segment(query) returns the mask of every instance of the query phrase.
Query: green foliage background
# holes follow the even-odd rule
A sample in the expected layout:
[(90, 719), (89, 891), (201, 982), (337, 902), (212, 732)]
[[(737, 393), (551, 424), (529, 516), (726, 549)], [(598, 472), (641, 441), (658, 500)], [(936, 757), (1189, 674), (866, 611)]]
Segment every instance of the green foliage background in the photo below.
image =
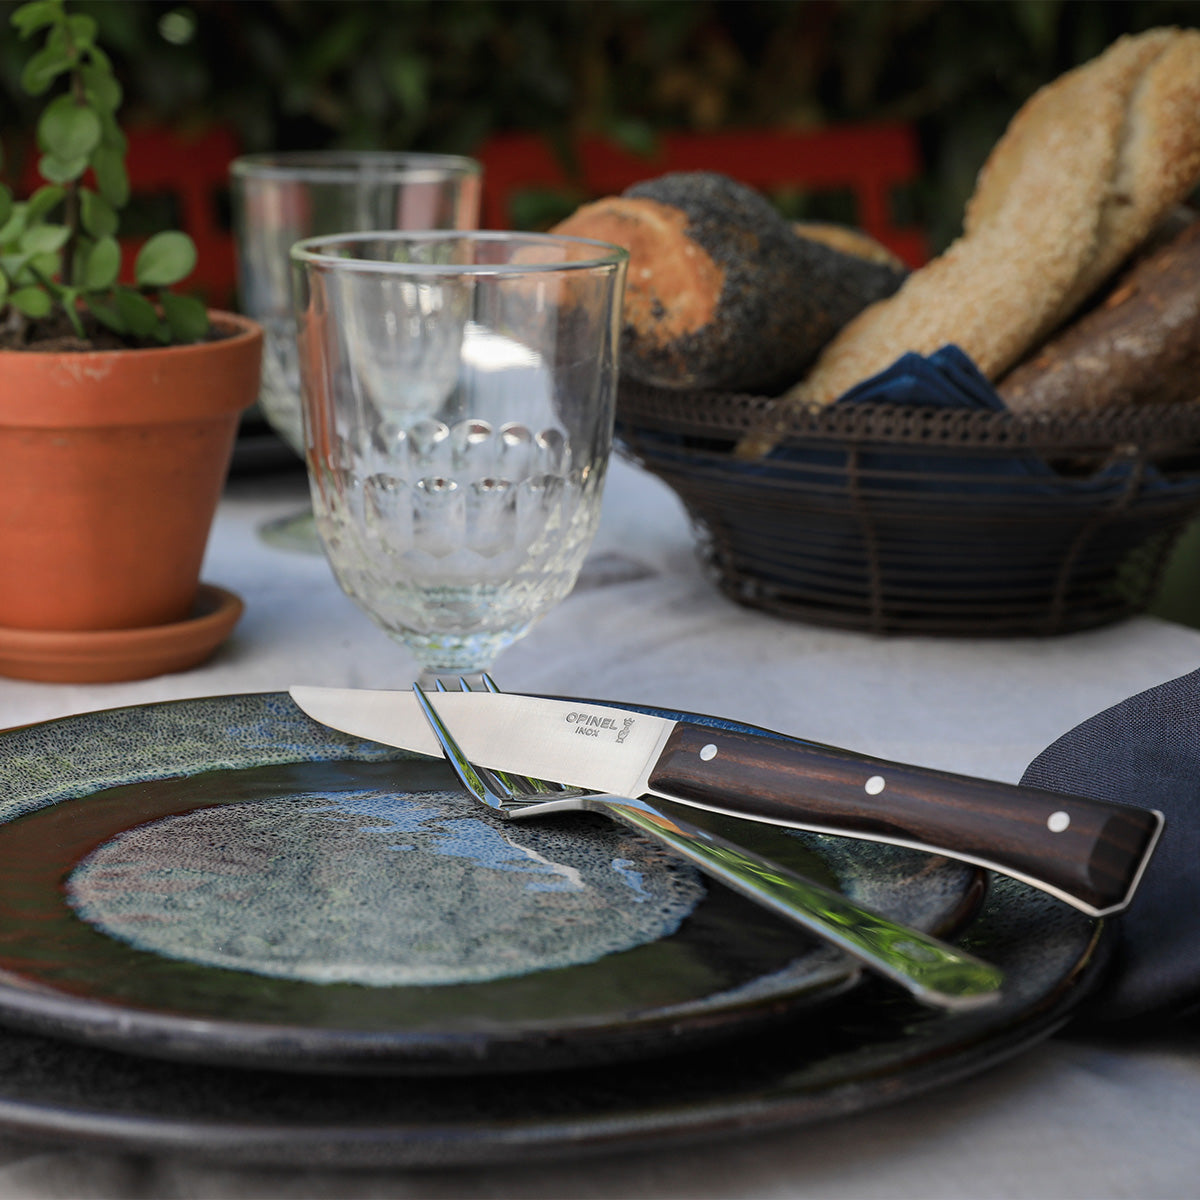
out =
[[(634, 147), (648, 147), (661, 130), (809, 126), (830, 122), (884, 118), (913, 121), (920, 133), (928, 173), (904, 216), (927, 227), (936, 246), (953, 236), (975, 173), (1014, 110), (1038, 85), (1099, 52), (1118, 35), (1162, 24), (1200, 26), (1200, 0), (189, 0), (75, 0), (74, 8), (94, 14), (127, 91), (123, 122), (230, 123), (246, 149), (352, 146), (469, 152), (491, 131), (506, 129), (539, 130), (561, 141), (576, 131), (602, 131)], [(0, 130), (20, 129), (30, 119), (16, 83), (24, 49), (7, 27), (14, 0), (0, 0)]]

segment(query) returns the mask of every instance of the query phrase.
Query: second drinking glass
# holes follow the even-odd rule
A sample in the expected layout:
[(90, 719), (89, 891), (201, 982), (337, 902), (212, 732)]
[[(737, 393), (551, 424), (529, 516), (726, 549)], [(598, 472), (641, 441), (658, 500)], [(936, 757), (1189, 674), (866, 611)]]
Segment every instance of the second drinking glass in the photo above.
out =
[[(387, 152), (323, 150), (256, 154), (239, 157), (231, 166), (233, 219), (236, 238), (241, 309), (264, 327), (263, 367), (259, 406), (265, 419), (300, 457), (304, 456), (289, 251), (296, 242), (316, 235), (373, 230), (464, 230), (478, 227), (482, 166), (472, 159), (452, 155)], [(307, 515), (302, 520), (288, 519), (263, 534), (273, 541), (320, 552)]]

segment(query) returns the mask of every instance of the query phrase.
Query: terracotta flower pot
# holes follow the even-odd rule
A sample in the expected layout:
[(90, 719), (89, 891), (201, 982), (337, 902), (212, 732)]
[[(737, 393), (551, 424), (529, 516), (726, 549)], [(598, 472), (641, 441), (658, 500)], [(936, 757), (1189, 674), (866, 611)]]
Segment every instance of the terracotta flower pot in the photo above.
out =
[(212, 322), (233, 336), (193, 345), (133, 350), (62, 353), (0, 351), (0, 628), (64, 631), (132, 629), (178, 622), (189, 616), (197, 594), (202, 558), (231, 457), (240, 412), (253, 403), (258, 393), (262, 334), (256, 323), (238, 315), (213, 312)]

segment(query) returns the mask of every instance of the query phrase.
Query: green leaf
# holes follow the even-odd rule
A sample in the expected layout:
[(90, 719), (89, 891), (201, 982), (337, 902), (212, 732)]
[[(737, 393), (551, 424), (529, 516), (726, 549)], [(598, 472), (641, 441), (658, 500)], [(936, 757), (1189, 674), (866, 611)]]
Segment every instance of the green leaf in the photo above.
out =
[(45, 252), (32, 255), (29, 261), (30, 267), (44, 280), (49, 279), (58, 273), (61, 265), (61, 260), (58, 252)]
[(21, 77), (21, 85), (24, 91), (33, 97), (44, 93), (58, 76), (70, 70), (72, 66), (72, 58), (60, 48), (53, 46), (46, 46), (30, 58), (23, 69)]
[(61, 308), (73, 327), (75, 333), (81, 338), (85, 336), (84, 330), (78, 314), (78, 306), (79, 292), (77, 288), (71, 287), (59, 287), (55, 298), (57, 305)]
[(28, 285), (33, 286), (40, 286), (39, 282), (26, 270), (26, 261), (18, 256), (0, 256), (0, 269), (7, 278), (12, 288)]
[(130, 329), (115, 306), (104, 302), (93, 297), (85, 297), (85, 303), (90, 312), (104, 325), (112, 331), (122, 334), (127, 334)]
[(3, 228), (10, 218), (14, 209), (14, 203), (11, 190), (6, 186), (0, 184), (0, 228)]
[(116, 308), (128, 331), (137, 336), (146, 337), (153, 335), (158, 327), (158, 315), (153, 304), (138, 292), (126, 287), (118, 287), (114, 292)]
[(30, 198), (26, 205), (27, 219), (29, 223), (39, 222), (63, 200), (66, 194), (64, 189), (55, 185), (47, 185), (37, 189)]
[(55, 155), (46, 154), (40, 157), (38, 163), (38, 171), (49, 183), (66, 184), (78, 179), (85, 173), (89, 164), (88, 155), (68, 159), (62, 159)]
[(169, 292), (164, 292), (159, 296), (165, 318), (174, 342), (193, 342), (201, 340), (206, 334), (208, 329), (208, 316), (204, 303), (193, 297), (177, 295)]
[(80, 49), (89, 49), (94, 46), (98, 28), (96, 20), (91, 16), (84, 14), (73, 14), (67, 18), (67, 26), (72, 40), (75, 46)]
[(103, 290), (109, 288), (116, 282), (120, 267), (121, 259), (120, 248), (116, 239), (111, 236), (100, 238), (88, 251), (81, 275), (82, 285), (86, 290)]
[(100, 118), (91, 108), (81, 105), (68, 93), (51, 100), (40, 118), (37, 131), (38, 143), (42, 150), (60, 160), (69, 161), (82, 157), (86, 160), (100, 144), (102, 131)]
[(6, 304), (9, 290), (9, 284), (7, 276), (0, 272), (0, 305)]
[(376, 36), (373, 17), (368, 13), (346, 6), (331, 11), (329, 20), (325, 22), (321, 30), (321, 36), (310, 40), (303, 53), (301, 70), (308, 79), (320, 79), (357, 59), (366, 45)]
[(97, 109), (110, 114), (120, 107), (123, 96), (120, 84), (109, 72), (93, 63), (89, 63), (82, 67), (80, 72), (88, 99)]
[(61, 11), (61, 3), (57, 0), (33, 0), (33, 2), (22, 5), (12, 14), (11, 23), (17, 30), (20, 37), (25, 40), (38, 30), (55, 23)]
[(142, 246), (135, 261), (134, 273), (138, 284), (143, 287), (166, 287), (183, 279), (194, 269), (196, 262), (196, 250), (191, 237), (175, 230), (154, 235)]
[(121, 269), (121, 248), (115, 238), (101, 238), (90, 248), (82, 273), (83, 287), (92, 292), (99, 292), (113, 286)]
[(68, 35), (68, 25), (65, 19), (55, 23), (50, 29), (45, 42), (45, 48), (66, 57), (73, 68), (80, 63), (80, 55)]
[(115, 235), (119, 227), (118, 214), (102, 196), (88, 188), (79, 188), (79, 195), (81, 221), (84, 229), (94, 237), (99, 238)]
[(23, 287), (12, 293), (9, 300), (13, 307), (26, 316), (35, 319), (47, 316), (52, 308), (52, 300), (48, 293), (37, 287)]
[(410, 53), (401, 53), (385, 64), (386, 80), (392, 93), (405, 111), (411, 116), (423, 113), (428, 107), (428, 70), (424, 58)]
[(0, 228), (0, 246), (6, 246), (18, 239), (26, 227), (28, 204), (17, 201), (13, 206), (11, 214), (6, 222)]
[(102, 127), (102, 146), (113, 151), (123, 159), (127, 149), (127, 138), (111, 112), (100, 111), (100, 116)]
[(113, 70), (112, 62), (109, 56), (103, 51), (99, 45), (92, 44), (88, 51), (91, 62), (98, 68), (111, 74)]
[(54, 253), (63, 247), (71, 235), (71, 229), (65, 225), (45, 224), (30, 226), (20, 237), (21, 250), (34, 255)]
[(105, 144), (93, 153), (91, 160), (100, 193), (113, 208), (120, 209), (127, 203), (130, 192), (128, 177), (126, 172), (122, 154)]

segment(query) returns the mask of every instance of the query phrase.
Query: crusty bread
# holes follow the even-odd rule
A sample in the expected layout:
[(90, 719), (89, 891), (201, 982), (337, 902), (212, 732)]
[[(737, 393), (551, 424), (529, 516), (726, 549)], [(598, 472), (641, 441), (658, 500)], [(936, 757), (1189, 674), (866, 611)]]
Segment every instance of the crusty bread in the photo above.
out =
[(1043, 345), (1035, 354), (1008, 373), (996, 386), (1007, 406), (1018, 413), (1080, 413), (1114, 405), (1192, 401), (1200, 396), (1200, 221), (1196, 221), (1166, 244), (1145, 255), (1120, 275), (1110, 293), (1096, 306)]
[[(963, 235), (942, 255), (911, 275), (897, 294), (866, 309), (828, 345), (807, 377), (788, 393), (788, 403), (823, 406), (911, 350), (928, 354), (951, 342), (961, 346), (989, 378), (997, 378), (1062, 323), (1112, 273), (1200, 177), (1200, 30), (1159, 29), (1119, 39), (1104, 54), (1042, 88), (1022, 107), (984, 165), (966, 214)], [(746, 445), (758, 453), (769, 446), (770, 437), (758, 436)]]
[(897, 255), (866, 232), (853, 227), (833, 222), (803, 220), (793, 222), (792, 228), (798, 235), (827, 245), (846, 254), (890, 267), (907, 274), (907, 266)]
[(636, 184), (621, 195), (588, 203), (555, 227), (555, 232), (595, 238), (624, 246), (631, 252), (622, 315), (622, 376), (664, 388), (779, 391), (803, 373), (837, 331), (868, 304), (897, 290), (907, 268), (834, 246), (815, 237), (800, 236), (760, 193), (728, 177), (712, 172), (670, 173)]
[[(968, 236), (991, 221), (1019, 219), (1020, 188), (1032, 165), (1043, 158), (1052, 172), (1051, 185), (1060, 189), (1082, 181), (1087, 190), (1077, 244), (1081, 270), (1062, 301), (1066, 318), (1111, 274), (1200, 179), (1200, 32), (1158, 28), (1140, 36), (1120, 38), (1103, 56), (1047, 86), (1019, 112), (981, 171), (976, 190), (968, 204), (963, 227)], [(1090, 75), (1090, 95), (1079, 78)]]

